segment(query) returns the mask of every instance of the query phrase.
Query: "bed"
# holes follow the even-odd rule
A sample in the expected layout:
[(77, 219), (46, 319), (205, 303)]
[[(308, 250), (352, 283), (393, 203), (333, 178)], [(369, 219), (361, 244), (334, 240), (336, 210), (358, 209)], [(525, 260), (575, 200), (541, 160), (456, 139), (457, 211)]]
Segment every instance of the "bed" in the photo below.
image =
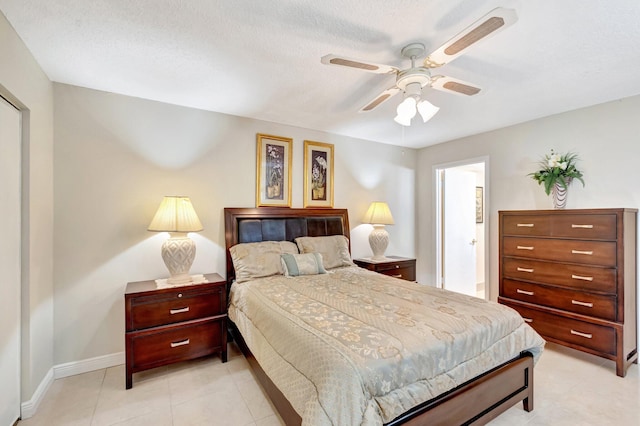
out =
[[(485, 424), (521, 400), (526, 411), (533, 410), (533, 367), (545, 343), (514, 311), (497, 304), (377, 274), (349, 264), (344, 258), (349, 246), (349, 225), (347, 209), (235, 208), (225, 208), (225, 240), (227, 256), (227, 279), (231, 293), (229, 310), (231, 338), (237, 341), (262, 386), (287, 425), (358, 424)], [(255, 277), (238, 258), (245, 248), (265, 244), (285, 251), (295, 247), (304, 249), (307, 240), (312, 248), (319, 242), (340, 244), (339, 249), (328, 251), (320, 261), (335, 267), (327, 272), (291, 278), (276, 274)], [(443, 329), (434, 331), (431, 323), (443, 323)], [(411, 310), (409, 305), (419, 305), (420, 310)], [(371, 324), (360, 321), (365, 317), (372, 320)], [(466, 330), (454, 335), (452, 329)]]

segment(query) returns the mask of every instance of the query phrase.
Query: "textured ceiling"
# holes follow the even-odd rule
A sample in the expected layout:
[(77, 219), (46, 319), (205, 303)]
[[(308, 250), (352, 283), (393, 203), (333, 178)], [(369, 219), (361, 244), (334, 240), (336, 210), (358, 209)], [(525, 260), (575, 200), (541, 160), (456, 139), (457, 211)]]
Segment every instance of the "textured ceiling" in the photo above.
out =
[[(159, 0), (0, 0), (0, 8), (52, 81), (229, 114), (259, 119), (408, 147), (422, 147), (569, 110), (640, 94), (640, 1), (636, 0), (501, 0)], [(516, 9), (519, 19), (514, 25), (473, 47), (466, 54), (438, 69), (439, 73), (474, 83), (484, 90), (474, 97), (458, 96), (429, 89), (423, 95), (442, 110), (427, 124), (415, 119), (411, 127), (404, 128), (393, 121), (400, 95), (368, 113), (357, 113), (360, 107), (394, 82), (394, 77), (321, 64), (319, 59), (328, 53), (406, 68), (409, 62), (399, 54), (402, 47), (411, 42), (423, 42), (429, 53), (486, 13), (498, 6)]]

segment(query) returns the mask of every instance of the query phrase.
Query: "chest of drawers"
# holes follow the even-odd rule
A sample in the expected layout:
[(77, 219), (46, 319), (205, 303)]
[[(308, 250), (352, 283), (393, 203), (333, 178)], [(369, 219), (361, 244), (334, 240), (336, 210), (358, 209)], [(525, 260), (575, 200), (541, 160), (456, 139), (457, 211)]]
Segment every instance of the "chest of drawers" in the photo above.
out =
[(208, 274), (206, 283), (193, 284), (169, 288), (158, 288), (155, 281), (128, 282), (125, 293), (125, 316), (126, 388), (131, 388), (133, 373), (173, 363), (216, 353), (220, 353), (223, 363), (227, 360), (227, 324), (226, 281), (217, 274)]
[(582, 209), (575, 210), (499, 211), (500, 247), (499, 302), (516, 309), (531, 326), (547, 340), (616, 361), (616, 375), (624, 376), (629, 365), (637, 360), (636, 223), (637, 209)]

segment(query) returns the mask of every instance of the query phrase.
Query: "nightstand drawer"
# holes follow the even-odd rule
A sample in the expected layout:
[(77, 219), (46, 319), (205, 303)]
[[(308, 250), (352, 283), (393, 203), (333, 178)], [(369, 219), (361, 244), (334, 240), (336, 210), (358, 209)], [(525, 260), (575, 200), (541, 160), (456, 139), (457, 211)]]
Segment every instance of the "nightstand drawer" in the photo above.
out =
[(178, 361), (190, 359), (220, 352), (225, 321), (224, 317), (215, 319), (199, 320), (178, 324), (172, 326), (140, 331), (126, 334), (126, 338), (130, 340), (131, 350), (127, 355), (131, 357), (131, 368), (135, 371), (159, 366)]
[(405, 280), (412, 281), (416, 281), (416, 259), (394, 256), (388, 256), (385, 260), (377, 261), (368, 258), (358, 259), (354, 259), (353, 261), (357, 266), (379, 273)]
[[(131, 312), (129, 318), (130, 323), (126, 325), (128, 331), (144, 329), (156, 326), (175, 323), (194, 319), (219, 315), (226, 311), (223, 291), (224, 286), (212, 286), (193, 289), (176, 289), (172, 292), (137, 296), (131, 298)], [(205, 286), (207, 284), (199, 284)]]
[(616, 355), (616, 333), (615, 328), (577, 320), (513, 304), (505, 303), (501, 299), (500, 302), (517, 310), (527, 323), (533, 327), (543, 337), (549, 340), (582, 347), (600, 353), (610, 355)]
[(501, 294), (505, 297), (530, 303), (561, 309), (570, 312), (611, 320), (616, 320), (616, 297), (569, 290), (504, 279), (503, 284), (503, 289)]
[(411, 281), (415, 280), (415, 267), (402, 267), (398, 265), (396, 267), (392, 268), (378, 269), (377, 272), (393, 277)]

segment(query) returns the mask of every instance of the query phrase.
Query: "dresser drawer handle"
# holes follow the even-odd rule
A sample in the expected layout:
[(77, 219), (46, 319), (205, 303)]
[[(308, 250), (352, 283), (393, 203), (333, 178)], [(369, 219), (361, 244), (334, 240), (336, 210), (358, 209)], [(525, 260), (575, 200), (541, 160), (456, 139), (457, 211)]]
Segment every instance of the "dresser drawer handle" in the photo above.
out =
[(188, 307), (177, 309), (171, 309), (170, 312), (171, 315), (176, 314), (182, 313), (189, 312), (190, 308), (187, 306)]
[(533, 273), (534, 271), (534, 269), (532, 268), (527, 268), (517, 267), (517, 271), (522, 272)]
[(533, 296), (535, 293), (531, 291), (527, 291), (519, 289), (516, 289), (516, 292), (520, 294), (528, 295), (529, 296)]
[(590, 339), (592, 338), (592, 334), (589, 334), (576, 331), (572, 329), (570, 330), (571, 334), (582, 337)]
[(170, 346), (173, 348), (181, 346), (187, 345), (191, 342), (190, 341), (189, 339), (184, 339), (186, 340), (175, 342), (171, 342)]
[(577, 305), (583, 306), (591, 308), (593, 307), (593, 303), (588, 302), (584, 302), (575, 300), (572, 300), (572, 304)]
[(523, 316), (523, 320), (527, 323), (533, 323), (533, 319), (524, 317)]
[(585, 225), (577, 224), (572, 224), (572, 228), (593, 229), (593, 225), (588, 225), (590, 224)]
[(392, 277), (398, 278), (402, 278), (402, 274), (398, 274), (396, 275), (392, 275)]
[(532, 246), (517, 246), (517, 249), (520, 250), (534, 250), (534, 247)]
[(582, 276), (571, 274), (572, 279), (588, 281), (593, 281), (593, 277), (586, 276)]
[(572, 254), (589, 255), (593, 255), (593, 251), (586, 251), (576, 250), (572, 250), (571, 252)]
[(534, 227), (534, 224), (532, 223), (519, 223), (515, 226), (520, 227), (532, 227), (530, 228)]

